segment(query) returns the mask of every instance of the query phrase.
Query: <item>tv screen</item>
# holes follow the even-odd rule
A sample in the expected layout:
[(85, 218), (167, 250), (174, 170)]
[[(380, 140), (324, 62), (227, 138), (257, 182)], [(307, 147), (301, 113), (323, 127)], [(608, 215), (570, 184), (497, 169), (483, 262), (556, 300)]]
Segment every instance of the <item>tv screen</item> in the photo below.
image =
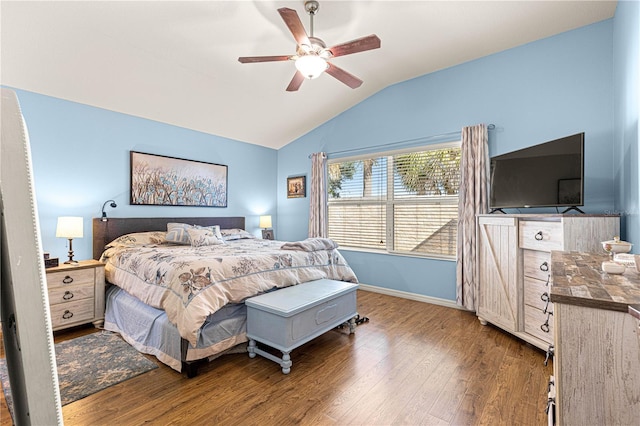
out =
[(584, 133), (580, 133), (490, 158), (490, 208), (494, 210), (508, 208), (548, 207), (576, 207), (584, 205)]

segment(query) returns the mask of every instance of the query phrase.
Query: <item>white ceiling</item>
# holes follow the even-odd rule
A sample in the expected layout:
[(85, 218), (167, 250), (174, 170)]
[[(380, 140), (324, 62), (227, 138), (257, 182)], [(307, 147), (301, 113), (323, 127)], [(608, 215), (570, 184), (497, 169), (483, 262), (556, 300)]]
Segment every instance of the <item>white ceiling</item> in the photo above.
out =
[(296, 9), (308, 32), (309, 17), (304, 11), (304, 1), (3, 1), (0, 5), (1, 64), (0, 77), (1, 84), (272, 148), (280, 148), (377, 92), (393, 84), (611, 17), (615, 14), (616, 1), (337, 1), (321, 0), (319, 11), (314, 20), (315, 34), (329, 46), (375, 33), (381, 40), (381, 48), (333, 59), (333, 63), (365, 81), (359, 89), (351, 89), (328, 75), (303, 83), (300, 91), (291, 93), (284, 91), (296, 70), (292, 62), (239, 64), (238, 56), (287, 55), (295, 53), (295, 41), (276, 10), (281, 7)]

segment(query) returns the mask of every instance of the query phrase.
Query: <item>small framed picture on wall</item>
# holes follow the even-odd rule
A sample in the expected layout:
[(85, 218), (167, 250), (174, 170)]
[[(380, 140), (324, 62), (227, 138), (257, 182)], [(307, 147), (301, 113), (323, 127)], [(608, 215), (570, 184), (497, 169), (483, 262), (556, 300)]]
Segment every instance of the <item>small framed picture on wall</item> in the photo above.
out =
[(301, 176), (289, 177), (287, 179), (287, 198), (306, 198), (306, 174)]

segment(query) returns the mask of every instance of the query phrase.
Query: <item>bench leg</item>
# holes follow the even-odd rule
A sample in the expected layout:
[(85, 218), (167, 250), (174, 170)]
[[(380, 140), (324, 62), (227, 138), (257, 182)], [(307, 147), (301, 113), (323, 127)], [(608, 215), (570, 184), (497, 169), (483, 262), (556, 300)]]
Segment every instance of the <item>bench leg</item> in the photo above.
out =
[(289, 352), (284, 352), (283, 350), (282, 354), (283, 353), (281, 364), (283, 374), (289, 374), (291, 370), (292, 362), (290, 358)]
[(356, 317), (352, 317), (354, 318), (349, 319), (348, 324), (349, 322), (349, 334), (355, 334), (356, 330)]
[(248, 348), (249, 357), (251, 358), (255, 358), (256, 356), (256, 351), (255, 353), (256, 347), (256, 341), (250, 338)]

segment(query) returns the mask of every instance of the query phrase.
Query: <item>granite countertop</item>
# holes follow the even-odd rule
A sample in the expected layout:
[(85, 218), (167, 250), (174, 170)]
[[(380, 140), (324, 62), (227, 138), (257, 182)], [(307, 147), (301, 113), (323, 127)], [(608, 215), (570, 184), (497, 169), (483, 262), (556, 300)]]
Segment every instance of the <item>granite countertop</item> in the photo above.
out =
[[(601, 267), (602, 262), (609, 260), (608, 254), (556, 251), (552, 251), (551, 258), (552, 285), (550, 295), (550, 300), (555, 303), (562, 303), (601, 309), (633, 313), (634, 310), (640, 319), (640, 275), (635, 268), (627, 267), (625, 273), (620, 275), (609, 274), (603, 271)], [(634, 305), (636, 309), (631, 308)]]

